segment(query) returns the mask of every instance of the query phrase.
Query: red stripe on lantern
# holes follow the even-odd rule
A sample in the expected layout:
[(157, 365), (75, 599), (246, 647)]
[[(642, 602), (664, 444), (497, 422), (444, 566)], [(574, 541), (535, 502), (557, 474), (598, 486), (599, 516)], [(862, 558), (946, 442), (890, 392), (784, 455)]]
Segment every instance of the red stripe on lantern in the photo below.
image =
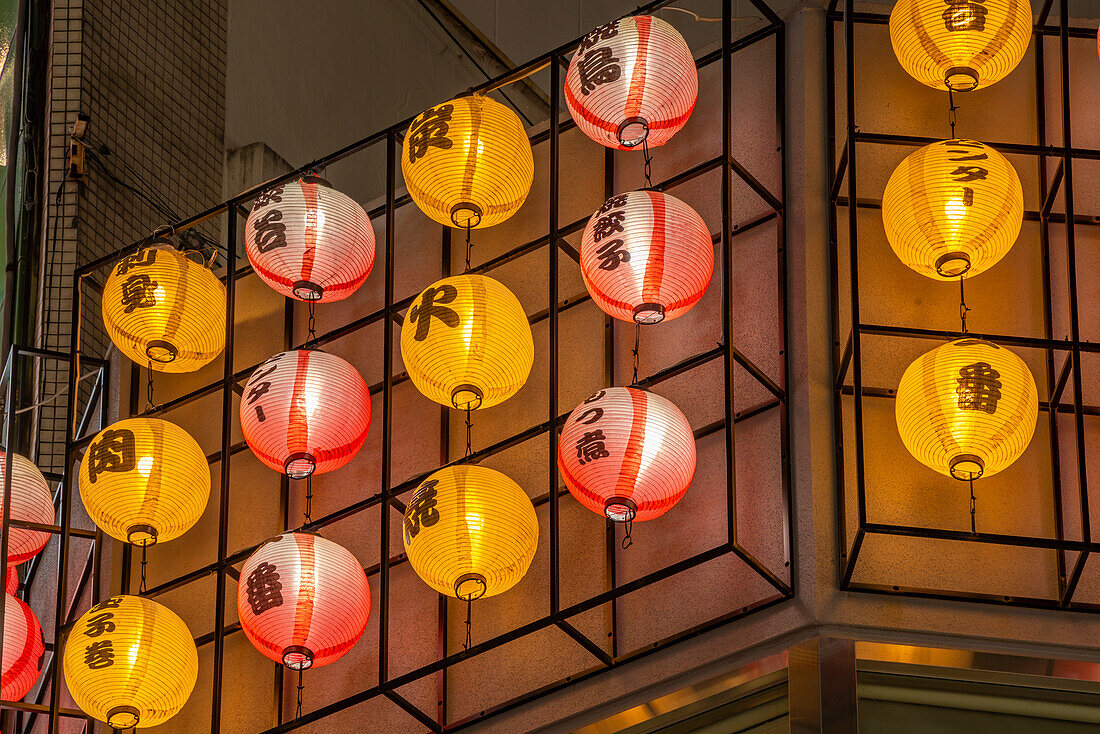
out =
[(649, 196), (652, 212), (653, 224), (642, 294), (643, 302), (660, 302), (660, 288), (664, 273), (666, 241), (666, 217), (665, 196), (657, 192), (646, 192)]
[(645, 88), (651, 21), (650, 16), (638, 16), (636, 20), (637, 36), (637, 45), (636, 58), (633, 66), (626, 106), (624, 114), (626, 118), (634, 117), (640, 115)]
[(316, 252), (318, 237), (318, 218), (325, 216), (319, 209), (317, 190), (318, 184), (302, 182), (301, 188), (306, 207), (304, 222), (304, 248), (302, 256), (301, 280), (310, 281), (312, 276), (313, 267), (316, 257)]
[(25, 697), (38, 679), (44, 652), (44, 643), (41, 626), (37, 618), (28, 605), (10, 594), (5, 594), (5, 605), (3, 671), (0, 677), (0, 696), (5, 700), (18, 701)]

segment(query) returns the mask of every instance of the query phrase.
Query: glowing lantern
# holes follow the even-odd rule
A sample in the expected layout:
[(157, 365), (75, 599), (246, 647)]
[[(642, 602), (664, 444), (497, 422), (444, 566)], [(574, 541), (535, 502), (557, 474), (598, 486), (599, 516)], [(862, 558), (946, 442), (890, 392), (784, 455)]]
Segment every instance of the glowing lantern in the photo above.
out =
[(433, 401), (459, 409), (487, 408), (508, 399), (524, 385), (533, 363), (533, 341), (529, 322), (517, 298), (501, 283), (486, 276), (463, 274), (438, 281), (419, 294), (408, 310), (401, 332), (401, 352), (408, 374), (418, 390)]
[(1033, 18), (1029, 0), (898, 0), (890, 14), (889, 29), (894, 52), (905, 71), (918, 81), (933, 88), (966, 91), (987, 87), (1008, 75), (1022, 60), (1031, 39)]
[(7, 593), (13, 595), (17, 593), (19, 588), (20, 583), (17, 568), (13, 564), (6, 567), (5, 589)]
[(343, 466), (355, 456), (366, 439), (371, 419), (371, 403), (368, 387), (357, 370), (340, 357), (317, 350), (292, 350), (275, 355), (259, 366), (245, 385), (240, 406), (240, 415), (244, 438), (256, 456), (269, 467), (297, 479), (334, 470)]
[(242, 628), (254, 647), (265, 656), (296, 671), (326, 665), (340, 658), (354, 646), (366, 627), (370, 610), (370, 591), (364, 570), (356, 558), (340, 545), (311, 533), (284, 533), (264, 543), (245, 562), (238, 582), (237, 605)]
[(44, 651), (44, 640), (41, 626), (36, 616), (27, 604), (13, 596), (9, 593), (5, 594), (4, 643), (2, 666), (3, 670), (0, 685), (0, 696), (3, 700), (14, 701), (21, 700), (30, 691), (40, 674)]
[(152, 245), (121, 259), (108, 278), (102, 295), (102, 316), (109, 336), (122, 353), (135, 362), (163, 372), (181, 373), (194, 371), (209, 363), (221, 353), (225, 339), (225, 288), (211, 270), (174, 248), (165, 240), (157, 240)]
[(195, 686), (198, 670), (198, 654), (192, 635), (183, 621), (170, 609), (145, 598), (122, 595), (98, 603), (77, 620), (66, 641), (63, 660), (66, 684), (77, 706), (88, 715), (117, 729), (156, 726), (172, 718), (185, 704)]
[(965, 337), (939, 347), (918, 358), (906, 369), (898, 388), (895, 407), (897, 424), (904, 445), (917, 460), (942, 474), (961, 480), (970, 480), (992, 475), (1010, 466), (1026, 449), (1034, 432), (1038, 407), (1036, 386), (1031, 372), (1022, 360), (1010, 350), (987, 341)]
[(700, 216), (689, 206), (675, 197), (657, 191), (643, 190), (613, 196), (591, 217), (583, 233), (580, 254), (581, 275), (595, 303), (606, 313), (621, 320), (647, 324), (673, 319), (686, 312), (704, 296), (713, 272), (714, 256), (711, 234)]
[[(20, 454), (13, 454), (14, 469), (11, 480), (11, 504), (10, 519), (49, 525), (53, 523), (55, 514), (52, 494), (44, 477), (35, 464)], [(30, 559), (40, 552), (49, 540), (49, 533), (11, 526), (8, 541), (8, 565), (17, 565)], [(4, 480), (7, 454), (0, 452), (0, 483)], [(0, 508), (2, 508), (2, 484), (0, 484)]]
[(370, 273), (375, 257), (375, 235), (365, 211), (353, 200), (332, 188), (327, 181), (314, 176), (307, 176), (269, 189), (257, 198), (247, 219), (245, 230), (246, 250), (249, 260), (259, 277), (280, 294), (304, 301), (332, 302), (344, 299), (354, 293)]
[(598, 27), (584, 38), (570, 62), (566, 76), (565, 99), (572, 118), (589, 138), (607, 147), (624, 150), (646, 143), (650, 148), (662, 145), (685, 125), (694, 108), (698, 92), (698, 74), (692, 54), (683, 38), (670, 24), (654, 16), (640, 15), (622, 18)]
[(90, 517), (107, 535), (142, 547), (172, 540), (182, 535), (198, 521), (206, 508), (210, 491), (210, 472), (207, 459), (197, 442), (183, 429), (168, 421), (151, 418), (133, 418), (116, 422), (97, 434), (89, 446), (81, 463), (79, 478), (80, 495)]
[(466, 601), (492, 596), (505, 592), (521, 580), (533, 559), (538, 543), (539, 525), (532, 502), (517, 484), (500, 472), (475, 465), (459, 465), (438, 470), (419, 486), (406, 507), (403, 538), (409, 561), (417, 575), (439, 593)]
[(486, 96), (476, 94), (457, 98), (431, 108), (414, 119), (403, 142), (402, 172), (410, 196), (425, 214), (439, 223), (464, 229), (494, 226), (506, 220), (518, 210), (528, 195), (533, 179), (533, 154), (523, 124), (512, 110)]

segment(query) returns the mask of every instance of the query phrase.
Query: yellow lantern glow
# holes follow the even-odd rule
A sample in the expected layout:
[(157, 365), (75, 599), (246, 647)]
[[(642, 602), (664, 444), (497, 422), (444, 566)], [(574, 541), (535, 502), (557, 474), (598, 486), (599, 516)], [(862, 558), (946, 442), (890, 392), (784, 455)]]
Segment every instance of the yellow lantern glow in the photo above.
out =
[(532, 502), (516, 483), (500, 472), (475, 465), (458, 465), (436, 471), (419, 486), (406, 507), (403, 538), (409, 561), (417, 575), (439, 593), (466, 601), (502, 594), (520, 581), (530, 565), (538, 546), (539, 525)]
[(530, 143), (521, 120), (511, 109), (486, 96), (476, 94), (457, 98), (431, 108), (414, 119), (403, 141), (402, 171), (409, 194), (421, 210), (432, 219), (447, 226), (476, 228), (492, 226), (506, 220), (518, 210), (528, 195), (533, 179), (533, 157)]
[(215, 359), (224, 347), (226, 302), (224, 286), (212, 271), (171, 246), (166, 240), (158, 240), (150, 246), (123, 258), (116, 264), (104, 287), (102, 302), (103, 320), (110, 338), (122, 353), (135, 362), (161, 372), (180, 373), (195, 371)]
[(1010, 250), (1019, 235), (1023, 219), (1023, 199), (1021, 182), (1012, 164), (993, 148), (972, 140), (946, 140), (924, 146), (905, 158), (890, 177), (883, 195), (882, 216), (887, 239), (902, 262), (917, 272), (937, 280), (951, 280), (961, 276), (972, 277), (992, 267)]
[(942, 474), (961, 480), (970, 480), (993, 475), (1011, 465), (1027, 448), (1035, 429), (1038, 406), (1036, 383), (1026, 364), (1009, 349), (984, 340), (965, 337), (941, 346), (921, 356), (907, 368), (898, 387), (895, 407), (897, 424), (904, 445), (917, 460)]
[(144, 598), (120, 594), (97, 604), (75, 622), (65, 646), (63, 662), (66, 683), (78, 707), (87, 714), (117, 729), (151, 727), (163, 723), (179, 712), (191, 694), (197, 678), (198, 658), (195, 643), (185, 623), (170, 609)]
[(890, 14), (889, 29), (894, 52), (905, 71), (923, 84), (934, 88), (968, 91), (989, 86), (1008, 75), (1021, 62), (1030, 42), (1033, 19), (1029, 0), (898, 0)]
[(170, 422), (151, 418), (135, 418), (116, 422), (99, 433), (92, 441), (81, 463), (79, 475), (80, 494), (90, 517), (105, 533), (119, 540), (141, 546), (147, 546), (177, 538), (191, 528), (203, 514), (208, 501), (211, 483), (208, 462), (199, 445), (185, 430)]
[(517, 298), (501, 283), (485, 276), (464, 274), (439, 280), (418, 295), (407, 312), (401, 332), (401, 352), (407, 372), (418, 390), (433, 401), (459, 409), (486, 408), (502, 402), (517, 392), (527, 380), (533, 361), (533, 341), (529, 322)]

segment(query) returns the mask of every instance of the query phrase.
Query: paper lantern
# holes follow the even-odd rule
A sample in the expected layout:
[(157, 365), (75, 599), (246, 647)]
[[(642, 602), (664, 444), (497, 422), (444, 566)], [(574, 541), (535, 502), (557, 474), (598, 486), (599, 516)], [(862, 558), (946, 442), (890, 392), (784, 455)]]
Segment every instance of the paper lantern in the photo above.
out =
[(508, 399), (524, 385), (533, 363), (533, 341), (529, 322), (517, 298), (501, 283), (485, 276), (465, 274), (437, 281), (416, 297), (406, 314), (401, 333), (401, 353), (409, 377), (420, 392), (435, 402), (459, 409), (487, 408)]
[(714, 262), (712, 237), (704, 221), (691, 207), (674, 197), (658, 191), (643, 190), (612, 196), (588, 221), (581, 241), (580, 262), (584, 282), (595, 303), (604, 311), (617, 319), (647, 324), (673, 319), (685, 313), (702, 298), (711, 280)]
[(5, 589), (8, 594), (14, 595), (18, 592), (20, 584), (19, 575), (16, 566), (12, 565), (6, 566)]
[(917, 272), (937, 280), (950, 280), (961, 276), (972, 277), (992, 267), (1011, 249), (1019, 234), (1023, 219), (1023, 199), (1021, 182), (1012, 164), (993, 148), (972, 140), (947, 140), (924, 146), (905, 158), (890, 177), (883, 196), (882, 217), (887, 238), (901, 262)]
[[(11, 481), (11, 503), (10, 519), (49, 525), (54, 523), (55, 515), (52, 494), (44, 477), (35, 464), (20, 454), (13, 454), (14, 469)], [(37, 555), (49, 541), (49, 533), (12, 526), (8, 540), (8, 565), (18, 565)], [(4, 481), (4, 473), (7, 469), (7, 454), (0, 451), (0, 482)], [(2, 508), (2, 484), (0, 484), (0, 508)]]
[(528, 195), (533, 179), (533, 158), (530, 142), (521, 121), (512, 110), (486, 96), (475, 94), (457, 98), (431, 108), (414, 119), (403, 142), (402, 171), (408, 192), (419, 208), (432, 219), (442, 224), (464, 229), (489, 227), (505, 221), (519, 209)]
[(680, 410), (669, 400), (646, 390), (624, 387), (610, 387), (598, 391), (581, 403), (567, 418), (559, 439), (557, 461), (564, 482), (574, 498), (589, 509), (614, 521), (650, 520), (663, 515), (681, 499), (692, 480), (696, 465), (696, 451), (693, 430)]
[(31, 690), (38, 678), (42, 667), (44, 651), (44, 640), (41, 626), (36, 616), (27, 604), (16, 598), (10, 592), (5, 594), (4, 640), (2, 681), (0, 685), (0, 698), (7, 701), (19, 701)]
[(257, 198), (247, 219), (245, 230), (246, 252), (254, 270), (265, 282), (280, 294), (303, 301), (332, 302), (346, 298), (356, 291), (370, 273), (375, 257), (375, 237), (367, 214), (355, 201), (331, 187), (327, 181), (314, 176), (306, 176), (269, 189)]
[(1028, 48), (1032, 32), (1032, 12), (1029, 0), (898, 0), (890, 14), (889, 29), (894, 52), (905, 71), (918, 81), (933, 88), (966, 91), (987, 87), (1005, 77), (1019, 64)]
[(208, 502), (211, 482), (209, 464), (200, 446), (185, 430), (168, 421), (152, 418), (132, 418), (113, 423), (94, 437), (81, 462), (79, 477), (80, 494), (89, 516), (105, 533), (118, 540), (142, 546), (173, 540), (188, 531), (201, 517)]
[(410, 564), (419, 577), (439, 593), (467, 601), (503, 593), (520, 581), (528, 569), (538, 546), (539, 525), (532, 502), (516, 483), (500, 472), (476, 465), (459, 465), (440, 469), (419, 485), (406, 507), (403, 526), (403, 542)]
[(569, 64), (564, 90), (567, 108), (580, 130), (593, 140), (609, 148), (628, 150), (645, 142), (650, 148), (662, 145), (685, 125), (694, 108), (698, 92), (698, 74), (692, 54), (684, 39), (670, 24), (653, 16), (639, 15), (622, 18), (598, 27), (583, 39)]
[(335, 543), (312, 533), (284, 533), (264, 543), (245, 562), (238, 582), (237, 605), (242, 628), (256, 649), (265, 656), (294, 670), (323, 666), (335, 661), (351, 649), (363, 633), (370, 613), (370, 592), (366, 576), (360, 562), (348, 551)]
[(915, 360), (903, 374), (896, 396), (896, 420), (903, 443), (917, 460), (940, 473), (961, 480), (970, 480), (995, 474), (1010, 466), (1027, 448), (1035, 428), (1038, 406), (1035, 381), (1026, 364), (1009, 349), (984, 340), (964, 337), (934, 349)]
[(198, 670), (198, 654), (192, 635), (183, 621), (171, 610), (151, 600), (135, 596), (119, 595), (98, 603), (76, 621), (65, 645), (63, 663), (66, 683), (76, 705), (88, 715), (117, 729), (153, 727), (171, 719), (185, 704), (195, 686)]
[(371, 419), (371, 403), (368, 387), (357, 370), (340, 357), (317, 350), (292, 350), (275, 355), (259, 366), (246, 383), (240, 405), (240, 416), (244, 437), (252, 451), (264, 464), (295, 479), (331, 471), (347, 464), (357, 453), (366, 439)]
[(165, 240), (157, 240), (152, 245), (121, 259), (113, 269), (104, 287), (102, 299), (102, 316), (108, 335), (121, 352), (134, 362), (161, 372), (182, 373), (195, 371), (215, 359), (224, 348), (226, 309), (224, 285), (211, 270), (175, 249)]

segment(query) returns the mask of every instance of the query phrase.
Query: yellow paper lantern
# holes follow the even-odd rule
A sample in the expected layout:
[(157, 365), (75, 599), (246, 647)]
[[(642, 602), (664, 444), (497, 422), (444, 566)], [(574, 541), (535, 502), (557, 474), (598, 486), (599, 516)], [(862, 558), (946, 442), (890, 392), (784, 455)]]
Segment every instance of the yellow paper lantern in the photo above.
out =
[(208, 462), (199, 445), (185, 430), (170, 422), (152, 418), (133, 418), (114, 423), (95, 436), (81, 462), (79, 477), (80, 494), (90, 517), (105, 533), (119, 540), (141, 546), (147, 546), (177, 538), (191, 528), (203, 514), (209, 497), (211, 481)]
[(946, 140), (924, 146), (905, 158), (890, 177), (883, 196), (882, 217), (887, 238), (901, 262), (917, 272), (937, 280), (951, 280), (961, 276), (972, 277), (992, 267), (1009, 251), (1019, 236), (1023, 219), (1023, 197), (1020, 179), (1011, 163), (993, 148), (972, 140)]
[(518, 210), (528, 195), (533, 179), (533, 157), (530, 143), (521, 120), (511, 109), (486, 96), (476, 94), (457, 98), (431, 108), (414, 119), (403, 141), (402, 171), (409, 194), (423, 212), (439, 223), (460, 228), (476, 228), (493, 226), (506, 220)]
[(172, 373), (192, 372), (209, 363), (221, 353), (225, 340), (226, 299), (224, 286), (212, 271), (171, 246), (167, 240), (157, 240), (151, 245), (121, 259), (115, 266), (104, 287), (102, 302), (103, 320), (110, 338), (122, 353), (136, 363), (149, 366), (154, 370)]
[(898, 0), (890, 14), (889, 29), (894, 52), (905, 71), (921, 83), (934, 88), (968, 91), (989, 86), (1008, 75), (1019, 63), (1027, 50), (1032, 32), (1032, 14), (1029, 0)]
[(418, 390), (433, 401), (459, 409), (486, 408), (500, 403), (515, 394), (525, 383), (533, 362), (533, 341), (529, 322), (517, 298), (500, 282), (482, 275), (464, 274), (437, 281), (416, 297), (405, 316), (401, 336), (401, 352), (407, 372)]
[(440, 469), (419, 485), (406, 508), (403, 525), (403, 542), (410, 564), (419, 577), (439, 593), (466, 601), (492, 596), (505, 592), (521, 580), (530, 565), (538, 546), (539, 525), (532, 502), (516, 483), (500, 472), (476, 465), (459, 465)]
[(942, 474), (961, 480), (970, 480), (995, 474), (1010, 466), (1027, 448), (1035, 429), (1038, 406), (1037, 390), (1032, 374), (1024, 362), (1009, 349), (984, 340), (965, 337), (941, 346), (921, 356), (907, 368), (898, 387), (895, 407), (897, 424), (904, 445), (917, 460)]
[(117, 729), (152, 727), (165, 722), (179, 712), (191, 694), (197, 678), (198, 658), (195, 643), (185, 623), (171, 610), (148, 599), (121, 594), (98, 603), (75, 622), (65, 646), (63, 662), (66, 684), (77, 706), (87, 714)]

